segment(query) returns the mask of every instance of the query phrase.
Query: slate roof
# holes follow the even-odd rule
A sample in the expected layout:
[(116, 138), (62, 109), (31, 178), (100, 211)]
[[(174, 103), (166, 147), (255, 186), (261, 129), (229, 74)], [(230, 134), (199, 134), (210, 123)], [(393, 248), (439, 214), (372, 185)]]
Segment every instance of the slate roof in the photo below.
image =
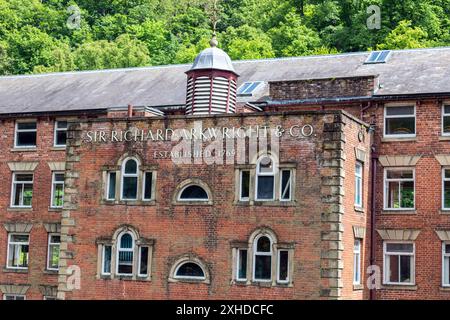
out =
[[(185, 105), (186, 77), (184, 72), (190, 69), (191, 64), (80, 72), (74, 72), (21, 76), (0, 76), (0, 114), (45, 112), (102, 109), (129, 105), (156, 107), (160, 106)], [(450, 47), (440, 48), (392, 51), (389, 60), (383, 64), (363, 64), (369, 55), (369, 52), (319, 56), (239, 61), (233, 62), (234, 68), (240, 76), (238, 85), (246, 81), (269, 81), (309, 79), (377, 75), (382, 86), (375, 95), (396, 95), (450, 93)]]

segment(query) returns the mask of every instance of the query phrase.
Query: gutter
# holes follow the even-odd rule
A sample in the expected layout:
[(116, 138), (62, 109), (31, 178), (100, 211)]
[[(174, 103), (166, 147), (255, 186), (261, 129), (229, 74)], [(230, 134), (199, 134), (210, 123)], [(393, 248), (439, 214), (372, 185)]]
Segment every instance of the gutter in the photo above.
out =
[[(375, 265), (376, 249), (376, 239), (375, 234), (376, 218), (375, 213), (376, 215), (376, 182), (377, 168), (378, 154), (376, 148), (374, 144), (374, 136), (373, 138), (374, 129), (372, 126), (370, 129), (372, 134), (371, 151), (371, 192), (370, 196), (371, 206), (370, 220), (371, 218), (370, 236), (371, 240), (370, 249), (370, 265)], [(376, 288), (372, 288), (369, 293), (370, 293), (369, 300), (376, 300), (376, 296), (375, 292)]]

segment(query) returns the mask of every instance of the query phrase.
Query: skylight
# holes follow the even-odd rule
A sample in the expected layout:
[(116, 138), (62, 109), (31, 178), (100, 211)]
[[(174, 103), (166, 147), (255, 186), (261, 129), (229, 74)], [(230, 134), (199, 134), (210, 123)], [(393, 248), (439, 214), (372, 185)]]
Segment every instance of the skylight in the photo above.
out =
[(262, 81), (255, 81), (251, 82), (246, 82), (240, 86), (240, 87), (238, 90), (238, 95), (252, 95), (259, 85), (263, 83)]
[(382, 50), (384, 51), (375, 51), (371, 52), (368, 58), (365, 63), (369, 64), (384, 63), (386, 62), (388, 57), (389, 57), (391, 51), (387, 50)]

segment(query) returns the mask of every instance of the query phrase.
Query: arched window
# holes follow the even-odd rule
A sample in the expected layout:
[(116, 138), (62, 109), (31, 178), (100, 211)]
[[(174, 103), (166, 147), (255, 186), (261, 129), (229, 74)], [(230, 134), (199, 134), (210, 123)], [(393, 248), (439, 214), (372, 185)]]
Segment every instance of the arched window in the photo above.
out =
[(175, 272), (175, 278), (182, 279), (184, 279), (205, 280), (205, 273), (200, 265), (194, 262), (190, 261), (182, 263), (178, 266)]
[(258, 160), (256, 170), (256, 200), (275, 200), (275, 176), (277, 168), (276, 168), (274, 160), (268, 155), (264, 155)]
[(133, 274), (134, 249), (135, 243), (132, 234), (128, 232), (122, 234), (119, 238), (117, 246), (117, 274), (122, 275), (126, 275)]
[(272, 277), (272, 239), (265, 235), (261, 235), (255, 239), (254, 244), (254, 249), (253, 268), (254, 280), (261, 281), (270, 281)]
[(122, 169), (122, 180), (121, 187), (122, 189), (121, 196), (123, 200), (136, 200), (138, 196), (138, 179), (139, 165), (136, 159), (130, 158), (123, 162)]
[(209, 200), (207, 192), (201, 187), (197, 185), (189, 185), (182, 189), (180, 193), (179, 198), (178, 200), (183, 201), (207, 201)]

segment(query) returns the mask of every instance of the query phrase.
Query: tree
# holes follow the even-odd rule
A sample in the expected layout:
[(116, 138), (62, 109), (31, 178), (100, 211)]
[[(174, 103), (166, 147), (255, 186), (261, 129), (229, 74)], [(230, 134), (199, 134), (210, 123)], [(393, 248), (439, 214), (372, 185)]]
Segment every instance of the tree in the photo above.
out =
[(245, 25), (238, 28), (230, 27), (227, 30), (222, 36), (224, 40), (224, 47), (232, 60), (271, 58), (275, 56), (270, 37), (260, 30), (249, 26)]
[(411, 21), (401, 21), (396, 28), (389, 33), (385, 39), (384, 42), (378, 45), (377, 49), (381, 50), (386, 49), (400, 49), (421, 48), (425, 47), (429, 45), (429, 41), (427, 39), (427, 33), (419, 27), (411, 27)]

